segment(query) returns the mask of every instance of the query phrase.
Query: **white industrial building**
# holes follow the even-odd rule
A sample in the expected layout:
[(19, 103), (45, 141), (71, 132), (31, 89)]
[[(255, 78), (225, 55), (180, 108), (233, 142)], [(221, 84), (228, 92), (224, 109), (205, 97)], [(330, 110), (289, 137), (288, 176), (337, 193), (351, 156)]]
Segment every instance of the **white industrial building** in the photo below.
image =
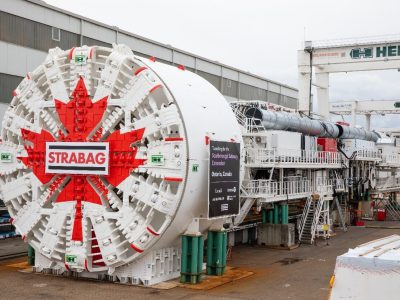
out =
[(67, 49), (82, 45), (92, 45), (109, 46), (113, 43), (120, 43), (125, 44), (131, 48), (135, 54), (146, 57), (155, 57), (158, 61), (174, 65), (183, 65), (188, 70), (195, 72), (213, 84), (229, 100), (262, 100), (288, 107), (297, 109), (298, 105), (297, 96), (297, 89), (267, 79), (179, 49), (134, 34), (120, 29), (114, 26), (110, 26), (58, 8), (39, 0), (1, 0), (0, 5), (0, 119), (12, 97), (12, 92), (29, 71), (33, 69), (43, 61), (49, 49), (56, 47)]

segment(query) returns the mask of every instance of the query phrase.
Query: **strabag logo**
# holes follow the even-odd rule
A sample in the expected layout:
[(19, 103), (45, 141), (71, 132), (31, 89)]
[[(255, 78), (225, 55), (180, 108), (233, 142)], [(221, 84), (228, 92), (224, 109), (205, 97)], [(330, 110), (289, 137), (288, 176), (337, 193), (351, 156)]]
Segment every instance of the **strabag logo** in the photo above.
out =
[(46, 142), (46, 148), (45, 171), (47, 173), (57, 174), (108, 175), (109, 171), (108, 169), (109, 163), (109, 143), (105, 142)]

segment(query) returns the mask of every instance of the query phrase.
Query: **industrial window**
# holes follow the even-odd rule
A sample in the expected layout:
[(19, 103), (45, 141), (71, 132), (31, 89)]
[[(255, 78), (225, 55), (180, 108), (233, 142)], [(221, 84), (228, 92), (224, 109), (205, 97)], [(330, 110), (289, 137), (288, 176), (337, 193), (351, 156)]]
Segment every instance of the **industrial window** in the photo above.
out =
[(55, 27), (52, 27), (52, 40), (56, 41), (60, 41), (60, 29)]

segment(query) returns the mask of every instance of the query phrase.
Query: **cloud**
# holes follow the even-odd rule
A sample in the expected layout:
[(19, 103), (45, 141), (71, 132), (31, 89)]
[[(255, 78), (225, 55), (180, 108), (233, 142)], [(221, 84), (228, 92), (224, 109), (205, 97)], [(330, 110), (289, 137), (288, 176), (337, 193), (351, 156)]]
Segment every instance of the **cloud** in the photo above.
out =
[[(273, 0), (269, 1), (249, 0), (245, 1), (233, 0), (168, 0), (139, 1), (135, 0), (113, 0), (112, 5), (106, 2), (95, 0), (71, 0), (67, 1), (55, 0), (46, 0), (48, 3), (85, 16), (182, 49), (292, 86), (297, 87), (297, 51), (301, 46), (303, 40), (341, 39), (351, 37), (392, 34), (398, 32), (398, 12), (400, 8), (400, 2), (396, 0), (383, 0), (378, 3), (371, 0), (338, 0), (333, 3), (317, 0), (300, 1), (296, 0)], [(394, 72), (386, 74), (378, 72), (360, 74), (337, 74), (332, 76), (330, 92), (332, 99), (360, 98), (365, 99), (400, 98), (399, 73)], [(377, 124), (383, 123), (381, 118)], [(391, 120), (387, 123), (393, 124)]]

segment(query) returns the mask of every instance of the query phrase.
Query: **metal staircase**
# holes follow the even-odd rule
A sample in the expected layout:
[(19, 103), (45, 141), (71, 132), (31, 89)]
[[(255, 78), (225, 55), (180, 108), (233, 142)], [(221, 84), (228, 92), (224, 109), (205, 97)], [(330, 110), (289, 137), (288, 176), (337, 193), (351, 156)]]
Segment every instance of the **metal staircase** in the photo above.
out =
[(344, 217), (343, 220), (344, 224), (346, 224), (346, 217), (348, 214), (348, 206), (347, 202), (346, 197), (342, 197), (344, 196), (340, 197), (339, 205), (341, 210), (342, 216)]
[(264, 127), (260, 122), (260, 121), (253, 118), (249, 118), (241, 111), (239, 106), (231, 106), (232, 109), (235, 114), (237, 120), (239, 124), (243, 127), (244, 131), (244, 135), (258, 134), (266, 131)]
[(347, 231), (346, 217), (347, 213), (347, 203), (345, 197), (339, 195), (334, 197), (334, 202), (332, 207), (332, 211), (336, 208), (339, 218), (338, 222), (341, 228), (345, 231)]
[(255, 199), (253, 198), (248, 198), (243, 202), (241, 204), (240, 211), (238, 215), (234, 218), (234, 225), (237, 226), (241, 224), (242, 223), (249, 212), (255, 201)]
[(307, 198), (307, 199), (299, 225), (299, 242), (305, 244), (313, 244), (316, 236), (317, 230), (317, 225), (319, 225), (321, 216), (324, 208), (324, 204), (325, 200), (323, 195), (314, 194)]
[(251, 208), (254, 204), (256, 200), (256, 198), (254, 198), (247, 192), (245, 187), (241, 184), (240, 191), (240, 199), (241, 201), (239, 214), (235, 217), (233, 222), (234, 226), (239, 226), (244, 220), (248, 214)]
[(387, 198), (385, 208), (392, 220), (399, 221), (400, 219), (400, 212), (398, 203), (393, 199), (391, 195)]
[(248, 133), (257, 134), (265, 132), (264, 126), (262, 125), (261, 125), (260, 121), (256, 120), (253, 118), (247, 118), (245, 119), (245, 123), (246, 133)]

